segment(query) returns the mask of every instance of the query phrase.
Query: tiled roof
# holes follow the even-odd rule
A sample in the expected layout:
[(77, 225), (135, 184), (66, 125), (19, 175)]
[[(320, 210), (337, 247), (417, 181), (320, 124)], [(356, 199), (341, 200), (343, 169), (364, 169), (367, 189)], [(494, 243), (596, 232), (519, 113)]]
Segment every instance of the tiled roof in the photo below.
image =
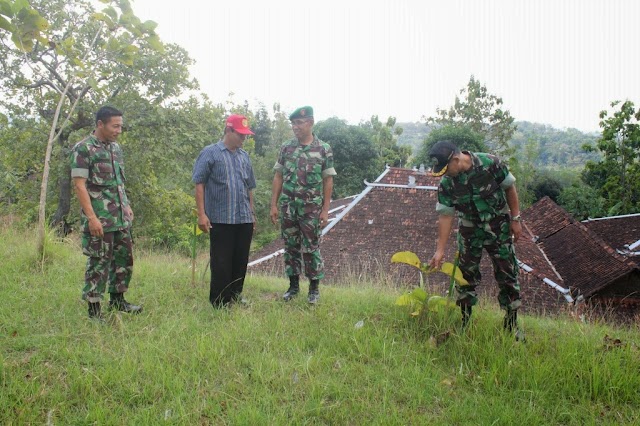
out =
[(637, 270), (637, 266), (628, 259), (619, 254), (601, 238), (582, 224), (573, 220), (567, 212), (547, 197), (545, 197), (523, 212), (523, 217), (532, 234), (537, 236), (537, 243), (547, 256), (566, 284), (574, 290), (578, 290), (585, 298), (590, 296), (628, 274)]
[[(588, 229), (602, 238), (608, 245), (617, 250), (624, 252), (628, 251), (628, 246), (640, 241), (640, 214), (633, 214), (631, 215), (618, 216), (586, 220), (582, 222)], [(640, 266), (640, 256), (631, 256), (628, 258)], [(640, 247), (632, 251), (640, 251)]]

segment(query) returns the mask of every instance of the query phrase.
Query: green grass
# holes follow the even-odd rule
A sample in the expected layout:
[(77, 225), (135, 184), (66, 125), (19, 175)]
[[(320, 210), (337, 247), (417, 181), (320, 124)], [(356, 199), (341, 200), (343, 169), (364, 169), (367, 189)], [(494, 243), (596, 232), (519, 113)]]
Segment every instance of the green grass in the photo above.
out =
[[(639, 424), (640, 356), (638, 330), (580, 323), (567, 318), (520, 317), (528, 342), (518, 343), (500, 329), (502, 314), (488, 302), (474, 312), (472, 327), (464, 333), (457, 329), (458, 314), (413, 318), (393, 303), (400, 292), (374, 283), (321, 288), (321, 304), (309, 308), (303, 296), (287, 304), (278, 300), (287, 285), (283, 279), (249, 276), (244, 291), (251, 304), (215, 311), (208, 303), (208, 284), (191, 285), (190, 260), (165, 254), (137, 253), (134, 277), (127, 299), (144, 305), (145, 312), (138, 316), (110, 313), (104, 325), (87, 319), (86, 304), (80, 300), (84, 261), (76, 241), (50, 244), (44, 268), (37, 262), (33, 235), (0, 229), (0, 424), (127, 424), (354, 425), (461, 424), (530, 425)], [(621, 345), (606, 345), (605, 335), (620, 339)], [(197, 262), (201, 269), (206, 265), (206, 257)]]

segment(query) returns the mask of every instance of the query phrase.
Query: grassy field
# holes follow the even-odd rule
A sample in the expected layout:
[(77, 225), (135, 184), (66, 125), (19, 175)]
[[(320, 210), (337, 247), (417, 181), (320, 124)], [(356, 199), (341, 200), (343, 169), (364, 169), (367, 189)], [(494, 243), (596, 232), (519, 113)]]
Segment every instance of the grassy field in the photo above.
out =
[[(640, 356), (638, 328), (614, 328), (599, 324), (585, 324), (566, 318), (520, 317), (528, 341), (519, 343), (501, 330), (502, 313), (488, 303), (475, 310), (472, 326), (464, 332), (458, 329), (459, 316), (431, 315), (414, 318), (393, 303), (401, 292), (372, 283), (321, 288), (321, 304), (310, 308), (303, 297), (286, 304), (278, 299), (286, 287), (284, 279), (249, 276), (244, 289), (250, 304), (216, 311), (208, 304), (208, 284), (191, 285), (190, 260), (165, 254), (138, 253), (129, 301), (144, 304), (144, 313), (135, 317), (110, 312), (104, 325), (87, 319), (86, 304), (79, 299), (85, 260), (74, 240), (50, 244), (44, 267), (35, 256), (34, 235), (1, 229), (0, 240), (0, 424), (119, 425), (125, 424), (308, 425), (529, 425), (640, 424)], [(205, 257), (197, 263), (201, 269), (206, 265)]]

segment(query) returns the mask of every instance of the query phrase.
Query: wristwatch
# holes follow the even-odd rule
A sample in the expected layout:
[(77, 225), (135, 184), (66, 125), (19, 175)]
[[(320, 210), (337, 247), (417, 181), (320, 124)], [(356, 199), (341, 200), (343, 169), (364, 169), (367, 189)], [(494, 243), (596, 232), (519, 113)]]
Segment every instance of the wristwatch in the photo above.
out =
[(511, 221), (521, 222), (522, 219), (520, 214), (516, 215), (511, 217)]

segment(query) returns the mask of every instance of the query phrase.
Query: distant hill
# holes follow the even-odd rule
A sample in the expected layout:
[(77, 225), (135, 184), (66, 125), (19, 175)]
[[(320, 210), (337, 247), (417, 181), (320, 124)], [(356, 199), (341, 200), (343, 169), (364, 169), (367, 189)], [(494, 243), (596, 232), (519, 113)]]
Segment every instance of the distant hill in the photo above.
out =
[(595, 133), (584, 133), (576, 129), (571, 128), (567, 129), (557, 129), (551, 126), (537, 123), (533, 123), (525, 121), (517, 122), (517, 129), (512, 138), (511, 143), (517, 147), (523, 147), (529, 140), (538, 141), (540, 153), (535, 164), (539, 166), (554, 167), (552, 166), (573, 167), (581, 167), (589, 160), (597, 161), (600, 157), (600, 153), (587, 153), (581, 148), (585, 144), (595, 145), (597, 140), (602, 135)]
[[(512, 138), (511, 143), (517, 147), (523, 147), (530, 140), (538, 142), (540, 153), (536, 162), (536, 166), (547, 167), (581, 167), (589, 160), (597, 161), (601, 156), (597, 153), (588, 153), (583, 151), (582, 146), (586, 143), (594, 145), (601, 134), (596, 133), (584, 133), (576, 129), (558, 129), (548, 125), (523, 121), (515, 122), (517, 129)], [(398, 144), (410, 146), (415, 154), (421, 145), (431, 129), (423, 122), (396, 123), (404, 129), (398, 140)]]

